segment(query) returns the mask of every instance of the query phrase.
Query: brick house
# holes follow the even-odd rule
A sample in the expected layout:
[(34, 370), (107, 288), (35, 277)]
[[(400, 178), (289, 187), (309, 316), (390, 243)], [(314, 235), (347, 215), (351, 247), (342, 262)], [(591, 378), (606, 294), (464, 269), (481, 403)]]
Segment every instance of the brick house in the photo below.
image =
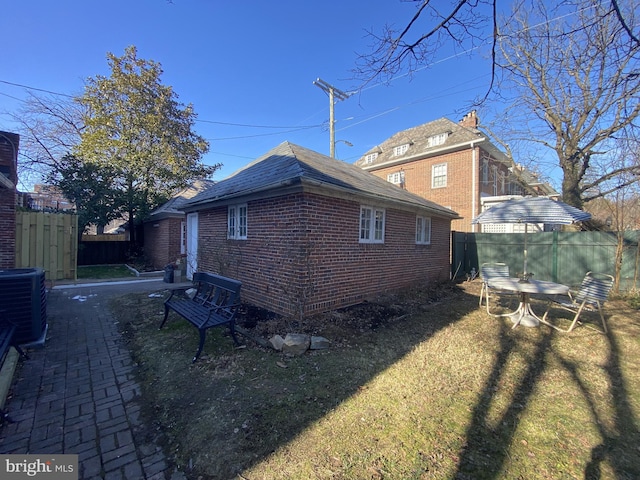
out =
[(8, 132), (0, 131), (0, 269), (9, 269), (15, 267), (16, 229), (16, 198), (17, 192), (16, 188), (17, 180), (17, 157), (19, 145), (19, 135)]
[(35, 184), (32, 192), (19, 192), (20, 200), (20, 204), (32, 210), (55, 212), (70, 212), (75, 211), (75, 205), (66, 198), (59, 188), (53, 185), (39, 184)]
[(150, 264), (157, 269), (161, 269), (168, 264), (172, 263), (186, 255), (186, 215), (180, 208), (197, 194), (212, 186), (214, 182), (210, 180), (197, 180), (191, 185), (181, 191), (167, 202), (152, 212), (144, 222), (144, 241), (145, 255)]
[(467, 114), (459, 123), (443, 118), (399, 132), (364, 154), (355, 164), (362, 169), (418, 195), (458, 212), (462, 219), (452, 221), (452, 230), (464, 232), (477, 231), (477, 226), (471, 223), (472, 219), (483, 211), (485, 202), (499, 201), (524, 194), (541, 195), (552, 195), (556, 192), (548, 185), (539, 181), (533, 173), (514, 163), (512, 159), (491, 143), (487, 135), (478, 129), (479, 118), (474, 111)]
[(290, 143), (284, 142), (236, 173), (199, 194), (182, 207), (190, 215), (189, 235), (197, 240), (197, 265), (191, 268), (220, 273), (243, 281), (243, 300), (280, 314), (301, 317), (358, 303), (375, 294), (421, 282), (426, 283), (450, 279), (450, 223), (458, 216), (455, 212), (397, 187), (354, 166)]

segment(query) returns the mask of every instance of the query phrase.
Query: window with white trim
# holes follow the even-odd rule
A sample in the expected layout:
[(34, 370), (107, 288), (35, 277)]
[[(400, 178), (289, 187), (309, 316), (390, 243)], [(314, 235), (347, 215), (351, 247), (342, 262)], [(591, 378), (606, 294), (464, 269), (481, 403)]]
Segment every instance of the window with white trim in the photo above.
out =
[(432, 188), (441, 188), (447, 186), (447, 163), (437, 164), (432, 166)]
[(448, 133), (443, 133), (429, 137), (427, 143), (428, 143), (428, 147), (433, 147), (441, 145), (445, 143), (447, 138), (448, 138)]
[(482, 165), (481, 176), (482, 174), (481, 181), (482, 183), (487, 184), (489, 181), (489, 166), (488, 159), (487, 161), (486, 159), (482, 161)]
[(400, 183), (400, 172), (396, 172), (387, 175), (387, 180), (389, 183), (398, 184)]
[(359, 243), (384, 243), (385, 217), (385, 209), (369, 206), (361, 206), (360, 221), (360, 230)]
[(402, 155), (407, 152), (407, 151), (409, 147), (409, 143), (405, 144), (394, 147), (393, 154), (394, 156), (398, 156)]
[(387, 175), (387, 181), (390, 183), (398, 185), (402, 183), (403, 183), (404, 178), (404, 174), (403, 170), (398, 172), (392, 173)]
[(416, 244), (431, 244), (431, 217), (416, 216)]
[(227, 237), (230, 239), (247, 239), (247, 204), (241, 204), (237, 205), (230, 205), (228, 208), (228, 233)]
[(371, 164), (377, 158), (378, 154), (378, 152), (374, 152), (374, 153), (367, 154), (365, 157), (365, 164)]
[(181, 221), (180, 230), (180, 254), (182, 255), (186, 254), (187, 234), (186, 223), (185, 221)]
[(492, 168), (493, 182), (493, 194), (495, 197), (498, 193), (498, 166), (494, 165), (490, 168)]

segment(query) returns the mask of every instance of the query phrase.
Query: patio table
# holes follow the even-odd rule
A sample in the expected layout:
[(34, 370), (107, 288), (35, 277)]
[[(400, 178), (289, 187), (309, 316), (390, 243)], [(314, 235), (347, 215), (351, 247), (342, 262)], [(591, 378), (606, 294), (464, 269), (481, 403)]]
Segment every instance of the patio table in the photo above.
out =
[(518, 308), (513, 312), (497, 316), (509, 316), (514, 324), (512, 328), (516, 328), (519, 325), (530, 327), (536, 327), (541, 323), (548, 324), (533, 312), (530, 302), (530, 294), (536, 294), (553, 295), (566, 294), (571, 290), (569, 286), (564, 285), (548, 281), (532, 280), (524, 281), (518, 278), (507, 277), (509, 278), (497, 278), (492, 280), (492, 285), (498, 288), (520, 293), (520, 302)]

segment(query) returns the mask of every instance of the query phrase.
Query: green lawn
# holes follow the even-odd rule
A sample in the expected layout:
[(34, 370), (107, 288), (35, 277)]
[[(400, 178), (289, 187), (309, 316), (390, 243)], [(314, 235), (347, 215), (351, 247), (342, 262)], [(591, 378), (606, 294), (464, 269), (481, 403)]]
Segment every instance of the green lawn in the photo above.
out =
[[(566, 335), (546, 327), (512, 329), (508, 319), (491, 317), (478, 307), (479, 282), (470, 282), (437, 299), (414, 291), (387, 300), (410, 313), (385, 321), (355, 320), (343, 312), (333, 312), (313, 321), (269, 323), (252, 332), (265, 338), (274, 333), (313, 332), (329, 339), (333, 348), (290, 358), (243, 338), (247, 348), (237, 349), (222, 329), (209, 332), (202, 359), (190, 364), (198, 342), (197, 330), (173, 313), (164, 329), (157, 330), (162, 317), (162, 298), (131, 294), (112, 304), (138, 365), (142, 390), (143, 413), (161, 439), (171, 460), (176, 462), (190, 479), (417, 479), (486, 480), (501, 479), (640, 479), (640, 324), (637, 313), (621, 300), (608, 302), (605, 309), (611, 331), (606, 336), (583, 326)], [(568, 324), (561, 311), (554, 314), (556, 320)], [(598, 324), (598, 314), (584, 317)], [(535, 311), (545, 307), (534, 302)]]
[(134, 273), (124, 265), (120, 264), (118, 265), (109, 265), (87, 266), (79, 266), (77, 270), (77, 279), (109, 279), (129, 277), (135, 277), (135, 273)]

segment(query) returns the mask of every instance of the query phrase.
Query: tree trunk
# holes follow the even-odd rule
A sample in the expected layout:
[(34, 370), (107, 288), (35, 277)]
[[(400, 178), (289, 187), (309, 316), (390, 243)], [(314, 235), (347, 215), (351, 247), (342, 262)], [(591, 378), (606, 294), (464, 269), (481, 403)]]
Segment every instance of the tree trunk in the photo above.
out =
[[(578, 209), (583, 209), (583, 203), (580, 183), (582, 179), (581, 168), (581, 162), (574, 159), (573, 160), (560, 157), (560, 164), (563, 170), (562, 191), (562, 201)], [(558, 153), (559, 157), (564, 154)]]

